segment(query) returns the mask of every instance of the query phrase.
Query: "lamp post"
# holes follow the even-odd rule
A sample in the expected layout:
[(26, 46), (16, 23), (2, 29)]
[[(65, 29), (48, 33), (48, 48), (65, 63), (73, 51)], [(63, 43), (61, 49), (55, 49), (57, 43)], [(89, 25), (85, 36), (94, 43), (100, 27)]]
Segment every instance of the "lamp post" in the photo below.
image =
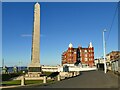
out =
[(21, 85), (24, 86), (25, 84), (25, 71), (21, 72), (23, 73), (21, 80)]
[(21, 67), (22, 64), (22, 61), (20, 59), (19, 64), (19, 71), (23, 70), (22, 69), (22, 65)]
[(106, 29), (104, 29), (103, 34), (103, 47), (104, 59), (104, 72), (105, 74), (107, 69), (106, 68), (106, 56), (105, 51), (106, 47), (105, 42), (104, 32), (106, 32)]
[(4, 59), (2, 59), (2, 67), (4, 67)]

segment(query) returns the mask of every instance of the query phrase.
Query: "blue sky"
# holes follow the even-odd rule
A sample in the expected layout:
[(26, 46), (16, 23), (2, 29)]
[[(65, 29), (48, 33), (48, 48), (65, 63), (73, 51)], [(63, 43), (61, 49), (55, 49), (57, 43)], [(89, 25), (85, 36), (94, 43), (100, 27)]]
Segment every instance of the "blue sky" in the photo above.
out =
[[(103, 55), (102, 38), (102, 32), (105, 27), (108, 30), (105, 34), (105, 38), (107, 38), (110, 28), (117, 4), (117, 3), (113, 2), (103, 3), (89, 3), (85, 2), (85, 3), (81, 2), (77, 3), (65, 3), (45, 2), (41, 2), (41, 28), (40, 49), (40, 63), (46, 65), (54, 65), (61, 64), (61, 55), (63, 51), (67, 50), (69, 43), (73, 43), (73, 47), (78, 47), (79, 44), (83, 47), (88, 47), (89, 42), (92, 42), (94, 47), (95, 57), (96, 58), (100, 57)], [(4, 1), (2, 8), (2, 54), (3, 52), (2, 58), (4, 58), (6, 66), (10, 66), (19, 65), (20, 60), (22, 63), (21, 65), (25, 66), (29, 64), (31, 60), (31, 55), (32, 37), (31, 37), (33, 29), (33, 18), (34, 2), (30, 2), (18, 3), (12, 2), (6, 3)], [(107, 41), (106, 46), (107, 44), (106, 52), (108, 53), (113, 50), (118, 50), (118, 21), (117, 23), (118, 18), (117, 14), (116, 14), (110, 34), (109, 38)]]

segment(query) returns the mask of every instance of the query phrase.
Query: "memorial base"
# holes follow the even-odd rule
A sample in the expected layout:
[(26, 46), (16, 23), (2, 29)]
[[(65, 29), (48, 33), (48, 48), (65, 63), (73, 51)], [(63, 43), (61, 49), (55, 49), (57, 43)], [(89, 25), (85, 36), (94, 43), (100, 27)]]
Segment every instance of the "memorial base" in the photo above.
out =
[(41, 71), (41, 67), (28, 67), (28, 77), (40, 77), (41, 73), (42, 69)]

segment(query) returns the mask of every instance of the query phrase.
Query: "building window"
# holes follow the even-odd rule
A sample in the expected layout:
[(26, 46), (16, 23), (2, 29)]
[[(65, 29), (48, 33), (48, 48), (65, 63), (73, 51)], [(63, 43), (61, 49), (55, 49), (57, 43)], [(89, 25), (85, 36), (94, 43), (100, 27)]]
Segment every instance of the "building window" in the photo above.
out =
[(90, 61), (92, 61), (92, 58), (90, 58)]
[(87, 52), (87, 50), (84, 51)]
[(89, 54), (89, 58), (91, 55), (92, 54)]
[(76, 52), (73, 53), (76, 54)]
[(85, 62), (86, 61), (89, 59), (85, 58)]
[(87, 54), (85, 54), (85, 57), (87, 57)]

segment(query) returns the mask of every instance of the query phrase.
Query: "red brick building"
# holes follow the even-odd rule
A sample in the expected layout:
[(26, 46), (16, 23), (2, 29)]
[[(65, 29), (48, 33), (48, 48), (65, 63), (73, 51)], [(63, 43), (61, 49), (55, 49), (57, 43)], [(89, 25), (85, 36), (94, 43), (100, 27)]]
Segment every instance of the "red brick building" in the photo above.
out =
[(62, 65), (65, 64), (74, 64), (78, 63), (85, 64), (91, 67), (94, 65), (94, 46), (93, 48), (91, 41), (90, 44), (88, 47), (89, 48), (83, 48), (79, 46), (78, 48), (73, 48), (72, 44), (70, 43), (67, 51), (63, 52), (62, 55)]

